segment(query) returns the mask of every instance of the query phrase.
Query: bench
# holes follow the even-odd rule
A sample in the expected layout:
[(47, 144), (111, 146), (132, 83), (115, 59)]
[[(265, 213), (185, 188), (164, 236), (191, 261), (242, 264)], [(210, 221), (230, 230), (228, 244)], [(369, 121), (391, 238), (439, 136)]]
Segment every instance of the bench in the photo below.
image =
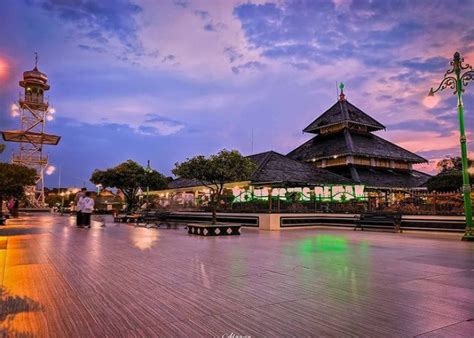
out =
[(187, 226), (188, 230), (188, 234), (192, 234), (204, 236), (221, 236), (236, 235), (240, 235), (240, 231), (241, 225), (235, 225), (223, 224), (219, 225), (201, 224), (188, 224)]
[(114, 217), (114, 223), (138, 223), (141, 221), (143, 221), (143, 216), (140, 214), (127, 214), (125, 215), (121, 214), (123, 215), (118, 215)]
[(171, 214), (170, 212), (148, 212), (144, 214), (143, 215), (143, 222), (147, 228), (148, 228), (152, 227), (152, 223), (155, 227), (158, 227), (163, 224), (167, 225), (167, 227), (171, 227), (170, 226), (169, 218)]
[(381, 212), (365, 212), (356, 217), (354, 232), (359, 227), (362, 231), (365, 229), (382, 229), (391, 230), (395, 232), (402, 232), (400, 227), (401, 221), (401, 214), (397, 213)]
[(10, 214), (1, 213), (0, 211), (0, 225), (6, 225), (6, 221), (10, 218)]

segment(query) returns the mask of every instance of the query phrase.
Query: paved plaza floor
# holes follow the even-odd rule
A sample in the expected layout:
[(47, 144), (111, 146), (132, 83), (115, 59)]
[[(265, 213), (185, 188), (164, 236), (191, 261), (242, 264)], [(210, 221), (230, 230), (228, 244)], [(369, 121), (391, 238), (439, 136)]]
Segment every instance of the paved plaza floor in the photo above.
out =
[(238, 335), (257, 337), (262, 336), (428, 336), (439, 337), (474, 336), (474, 244), (460, 241), (460, 234), (356, 232), (346, 229), (290, 229), (274, 232), (244, 229), (241, 236), (207, 238), (188, 235), (185, 229), (145, 229), (123, 224), (112, 224), (108, 217), (105, 228), (95, 221), (91, 230), (74, 228), (73, 219), (67, 216), (35, 215), (13, 220), (5, 227), (0, 227), (0, 256), (2, 288), (0, 315), (2, 334), (16, 336), (54, 336), (67, 337), (108, 336), (182, 336), (188, 337)]

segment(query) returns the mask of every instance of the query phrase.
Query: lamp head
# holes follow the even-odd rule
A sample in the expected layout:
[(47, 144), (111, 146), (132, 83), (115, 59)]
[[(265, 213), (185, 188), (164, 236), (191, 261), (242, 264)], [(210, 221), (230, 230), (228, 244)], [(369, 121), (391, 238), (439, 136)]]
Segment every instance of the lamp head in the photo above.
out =
[(433, 88), (431, 88), (428, 94), (428, 96), (433, 97), (434, 95), (434, 93)]

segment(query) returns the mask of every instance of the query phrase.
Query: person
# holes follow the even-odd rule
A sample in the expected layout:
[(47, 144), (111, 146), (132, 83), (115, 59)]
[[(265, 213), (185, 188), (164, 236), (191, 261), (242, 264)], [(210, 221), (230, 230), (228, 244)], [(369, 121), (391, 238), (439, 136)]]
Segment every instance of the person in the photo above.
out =
[(11, 216), (13, 217), (13, 210), (15, 201), (14, 197), (10, 197), (10, 198), (7, 203), (7, 208), (10, 215)]
[(12, 210), (12, 217), (14, 218), (18, 218), (19, 216), (19, 201), (20, 200), (16, 199), (15, 198)]
[(86, 192), (84, 198), (82, 198), (82, 223), (84, 227), (90, 228), (91, 226), (91, 215), (94, 209), (94, 205), (95, 203), (91, 196), (91, 192)]
[(77, 227), (81, 227), (83, 226), (82, 217), (82, 206), (83, 208), (82, 200), (85, 196), (85, 192), (88, 190), (86, 188), (82, 188), (81, 191), (78, 192), (75, 197), (76, 213), (76, 225)]

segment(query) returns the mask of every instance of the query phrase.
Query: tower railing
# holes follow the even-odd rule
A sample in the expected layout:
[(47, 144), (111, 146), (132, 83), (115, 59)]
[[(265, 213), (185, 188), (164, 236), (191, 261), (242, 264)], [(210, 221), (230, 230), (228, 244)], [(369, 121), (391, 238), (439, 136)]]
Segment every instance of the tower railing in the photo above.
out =
[(19, 100), (20, 104), (36, 104), (48, 106), (49, 104), (49, 97), (48, 97), (41, 95), (35, 94), (31, 94), (25, 95), (24, 93), (20, 93), (19, 96)]

